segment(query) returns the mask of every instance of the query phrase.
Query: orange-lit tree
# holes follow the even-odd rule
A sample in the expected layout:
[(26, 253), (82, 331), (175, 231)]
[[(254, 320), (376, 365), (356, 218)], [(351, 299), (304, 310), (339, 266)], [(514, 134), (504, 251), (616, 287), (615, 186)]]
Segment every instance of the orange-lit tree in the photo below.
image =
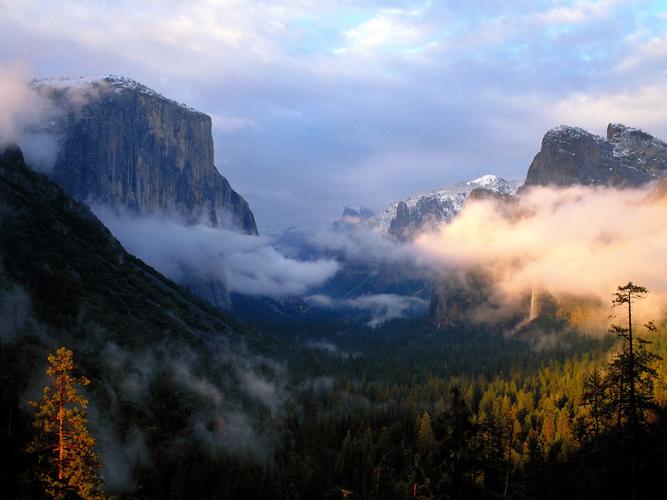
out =
[(75, 496), (86, 499), (101, 498), (101, 481), (98, 475), (99, 463), (93, 448), (95, 440), (90, 434), (87, 427), (87, 408), (88, 402), (77, 390), (77, 386), (87, 386), (90, 382), (86, 377), (75, 377), (72, 373), (74, 369), (73, 352), (62, 346), (56, 353), (48, 356), (49, 367), (46, 372), (51, 382), (44, 388), (41, 402), (29, 402), (37, 410), (33, 424), (37, 433), (27, 449), (38, 457), (39, 478), (44, 485), (45, 491), (50, 497), (59, 499)]

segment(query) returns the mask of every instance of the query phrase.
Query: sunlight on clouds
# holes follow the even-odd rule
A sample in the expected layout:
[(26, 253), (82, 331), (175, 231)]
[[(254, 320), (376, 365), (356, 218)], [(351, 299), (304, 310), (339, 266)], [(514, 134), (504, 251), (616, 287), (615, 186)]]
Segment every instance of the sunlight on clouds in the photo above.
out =
[(594, 95), (594, 94), (576, 93), (558, 101), (553, 106), (553, 117), (560, 123), (576, 124), (584, 128), (595, 129), (599, 128), (600, 124), (615, 121), (621, 122), (639, 127), (659, 129), (667, 133), (667, 102), (664, 97), (667, 93), (667, 82), (615, 93)]
[(653, 312), (667, 304), (667, 276), (664, 256), (667, 249), (667, 206), (663, 204), (650, 204), (645, 201), (650, 188), (620, 190), (579, 186), (565, 189), (535, 187), (525, 192), (510, 206), (488, 200), (469, 204), (451, 224), (443, 225), (436, 234), (425, 233), (417, 241), (416, 245), (444, 269), (467, 269), (486, 272), (492, 278), (498, 295), (496, 299), (509, 305), (526, 296), (535, 285), (557, 297), (571, 295), (594, 298), (606, 307), (610, 296), (617, 285), (632, 280), (646, 285), (652, 291), (651, 298), (641, 305)]

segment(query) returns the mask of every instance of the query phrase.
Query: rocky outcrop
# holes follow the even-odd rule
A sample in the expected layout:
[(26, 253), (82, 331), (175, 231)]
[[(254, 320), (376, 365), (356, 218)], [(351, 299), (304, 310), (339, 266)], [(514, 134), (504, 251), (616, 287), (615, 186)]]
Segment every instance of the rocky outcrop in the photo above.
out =
[(176, 214), (189, 223), (203, 221), (216, 227), (232, 228), (251, 234), (257, 233), (254, 217), (246, 201), (232, 189), (228, 181), (215, 168), (210, 116), (168, 99), (132, 80), (114, 77), (106, 77), (99, 79), (62, 79), (33, 82), (33, 88), (51, 98), (66, 113), (57, 123), (56, 130), (60, 137), (61, 147), (51, 176), (69, 194), (79, 200), (125, 208), (140, 214), (159, 212)]
[(528, 171), (525, 186), (560, 186), (583, 185), (601, 185), (622, 187), (637, 186), (662, 177), (667, 171), (667, 144), (640, 130), (619, 124), (609, 124), (607, 128), (607, 138), (602, 138), (577, 127), (561, 126), (548, 131), (543, 138), (541, 149), (532, 162)]
[(515, 193), (519, 184), (493, 175), (486, 175), (476, 179), (459, 183), (436, 191), (416, 195), (405, 200), (397, 202), (375, 216), (367, 220), (364, 224), (400, 240), (408, 240), (421, 231), (434, 229), (444, 222), (450, 222), (462, 209), (467, 198), (473, 191), (480, 189), (498, 194), (502, 196), (510, 196)]

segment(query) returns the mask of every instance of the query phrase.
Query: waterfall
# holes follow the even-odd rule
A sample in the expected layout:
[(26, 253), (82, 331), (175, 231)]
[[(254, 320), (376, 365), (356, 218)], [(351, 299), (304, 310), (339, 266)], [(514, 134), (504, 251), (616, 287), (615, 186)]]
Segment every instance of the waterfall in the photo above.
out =
[(538, 298), (537, 287), (535, 283), (533, 283), (531, 294), (530, 307), (529, 317), (529, 321), (531, 321), (537, 317), (539, 313), (539, 307)]

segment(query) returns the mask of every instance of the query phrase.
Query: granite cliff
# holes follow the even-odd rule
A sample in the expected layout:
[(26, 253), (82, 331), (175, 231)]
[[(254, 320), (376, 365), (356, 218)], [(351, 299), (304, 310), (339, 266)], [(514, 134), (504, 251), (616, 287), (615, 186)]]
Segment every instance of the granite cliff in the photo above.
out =
[(133, 80), (116, 77), (86, 79), (59, 79), (35, 81), (32, 88), (48, 95), (64, 112), (56, 123), (54, 132), (59, 135), (61, 146), (51, 176), (69, 194), (78, 200), (126, 208), (140, 214), (159, 212), (177, 214), (189, 223), (203, 221), (217, 227), (233, 228), (251, 234), (257, 233), (254, 217), (247, 202), (232, 189), (228, 181), (215, 169), (211, 118), (205, 114), (166, 98)]
[(667, 171), (667, 144), (660, 140), (638, 129), (612, 123), (608, 125), (606, 138), (592, 134), (580, 128), (567, 126), (560, 126), (548, 131), (543, 138), (541, 148), (530, 165), (524, 186), (606, 185), (620, 187), (637, 186), (661, 178)]

